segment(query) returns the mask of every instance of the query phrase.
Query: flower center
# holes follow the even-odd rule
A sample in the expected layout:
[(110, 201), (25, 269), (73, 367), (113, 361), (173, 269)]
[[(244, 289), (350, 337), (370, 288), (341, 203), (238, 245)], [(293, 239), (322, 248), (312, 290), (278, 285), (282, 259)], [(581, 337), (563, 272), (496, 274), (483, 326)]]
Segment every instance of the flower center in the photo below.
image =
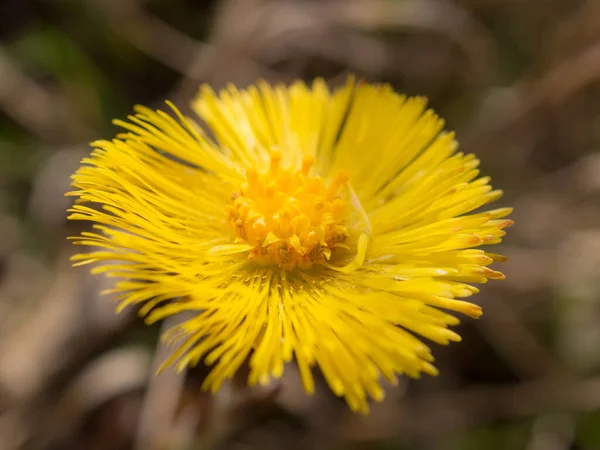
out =
[(349, 210), (348, 202), (342, 198), (349, 179), (345, 173), (340, 173), (328, 183), (321, 177), (309, 175), (314, 163), (313, 159), (309, 157), (304, 158), (300, 171), (281, 168), (281, 154), (271, 153), (269, 170), (261, 173), (252, 168), (246, 171), (246, 180), (239, 191), (232, 195), (233, 202), (229, 214), (229, 222), (236, 236), (236, 243), (245, 243), (254, 247), (249, 252), (249, 259), (259, 264), (280, 266), (286, 270), (292, 270), (297, 267), (301, 269), (308, 269), (315, 263), (327, 261), (339, 249), (349, 249), (344, 243), (349, 234), (346, 222)]

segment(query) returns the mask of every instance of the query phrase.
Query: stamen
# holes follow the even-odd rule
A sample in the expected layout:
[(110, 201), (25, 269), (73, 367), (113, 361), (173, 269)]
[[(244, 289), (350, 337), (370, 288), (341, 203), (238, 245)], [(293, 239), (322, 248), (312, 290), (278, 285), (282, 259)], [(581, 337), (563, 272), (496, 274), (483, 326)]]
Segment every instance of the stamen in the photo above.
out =
[(348, 174), (344, 171), (340, 171), (336, 177), (333, 180), (327, 191), (327, 197), (330, 198), (336, 195), (340, 188), (348, 182), (349, 178)]
[(302, 162), (302, 170), (301, 170), (304, 175), (307, 176), (314, 165), (315, 162), (313, 157), (305, 157)]
[(229, 215), (229, 223), (235, 235), (235, 243), (247, 244), (249, 259), (259, 264), (280, 266), (286, 270), (307, 269), (316, 263), (330, 264), (331, 258), (338, 252), (347, 252), (349, 247), (342, 243), (347, 239), (349, 232), (347, 221), (352, 204), (345, 199), (355, 202), (345, 188), (348, 184), (348, 174), (341, 172), (329, 184), (322, 178), (308, 175), (315, 164), (314, 157), (305, 157), (302, 161), (300, 170), (296, 171), (281, 168), (281, 153), (271, 152), (268, 172), (260, 173), (254, 168), (247, 169), (245, 182), (239, 192), (232, 193), (232, 204)]
[(270, 169), (273, 174), (277, 173), (278, 168), (281, 161), (281, 154), (278, 152), (271, 152), (270, 157)]

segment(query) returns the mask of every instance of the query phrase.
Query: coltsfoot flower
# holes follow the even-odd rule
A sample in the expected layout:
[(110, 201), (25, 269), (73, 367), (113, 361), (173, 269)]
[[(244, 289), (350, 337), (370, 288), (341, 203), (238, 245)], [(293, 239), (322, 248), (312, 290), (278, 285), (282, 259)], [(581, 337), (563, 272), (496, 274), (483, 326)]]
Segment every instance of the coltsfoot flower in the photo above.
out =
[(394, 383), (399, 375), (437, 374), (429, 347), (418, 336), (441, 345), (461, 338), (447, 327), (460, 322), (450, 311), (478, 318), (482, 308), (463, 299), (479, 291), (472, 284), (505, 277), (487, 266), (504, 258), (476, 247), (500, 243), (511, 208), (472, 212), (499, 198), (503, 192), (491, 189), (489, 177), (479, 177), (477, 157), (458, 152), (454, 134), (443, 130), (444, 122), (426, 107), (425, 98), (400, 96), (387, 85), (355, 84), (351, 78), (345, 86), (331, 93), (322, 79), (309, 86), (298, 81), (289, 88), (261, 83), (241, 91), (231, 86), (218, 94), (204, 85), (192, 106), (206, 127), (184, 116), (169, 103), (174, 115), (138, 106), (128, 121), (114, 121), (126, 131), (111, 141), (96, 141), (92, 153), (73, 177), (74, 191), (69, 194), (79, 198), (68, 218), (94, 222), (95, 232), (82, 232), (73, 243), (100, 248), (74, 257), (76, 264), (100, 263), (92, 271), (119, 278), (112, 290), (122, 307), (138, 305), (148, 324), (183, 311), (194, 311), (196, 316), (171, 330), (166, 337), (181, 344), (167, 362), (181, 369), (201, 362), (213, 367), (203, 387), (215, 391), (248, 360), (250, 386), (282, 376), (286, 362), (296, 361), (306, 392), (314, 392), (313, 367), (318, 367), (335, 395), (343, 396), (353, 411), (367, 412), (369, 399), (383, 400), (382, 377)]

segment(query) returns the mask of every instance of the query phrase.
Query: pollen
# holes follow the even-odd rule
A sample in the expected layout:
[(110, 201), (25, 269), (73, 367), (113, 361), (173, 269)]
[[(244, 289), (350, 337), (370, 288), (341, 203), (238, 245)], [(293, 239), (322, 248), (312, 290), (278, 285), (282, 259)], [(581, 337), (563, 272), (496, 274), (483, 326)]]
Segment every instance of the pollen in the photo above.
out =
[(253, 168), (247, 169), (245, 181), (237, 192), (232, 193), (232, 203), (229, 213), (229, 223), (236, 237), (236, 243), (243, 243), (252, 246), (248, 256), (251, 261), (261, 265), (276, 265), (286, 270), (307, 269), (316, 264), (330, 260), (336, 251), (349, 248), (344, 244), (349, 234), (347, 223), (349, 204), (343, 197), (348, 181), (347, 175), (341, 171), (329, 181), (319, 176), (310, 176), (315, 160), (310, 157), (305, 157), (299, 170), (281, 167), (281, 153), (272, 152), (270, 156), (270, 163), (267, 171), (259, 172)]

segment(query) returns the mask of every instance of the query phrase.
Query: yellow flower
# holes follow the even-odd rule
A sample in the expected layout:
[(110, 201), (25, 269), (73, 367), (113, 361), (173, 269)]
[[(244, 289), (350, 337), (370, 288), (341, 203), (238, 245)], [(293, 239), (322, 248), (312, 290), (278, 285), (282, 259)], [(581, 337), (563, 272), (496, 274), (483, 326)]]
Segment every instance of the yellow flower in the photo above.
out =
[(122, 308), (137, 304), (149, 323), (185, 311), (196, 311), (196, 316), (171, 330), (166, 339), (184, 341), (166, 364), (176, 363), (179, 369), (202, 362), (214, 366), (203, 387), (215, 391), (248, 360), (250, 386), (282, 376), (285, 363), (296, 360), (306, 392), (314, 392), (313, 367), (317, 366), (335, 394), (344, 397), (353, 411), (368, 412), (368, 398), (383, 400), (382, 377), (394, 383), (398, 375), (437, 374), (430, 350), (417, 336), (444, 345), (461, 337), (446, 327), (460, 323), (448, 310), (478, 318), (482, 308), (462, 299), (479, 291), (469, 284), (505, 277), (487, 266), (505, 258), (474, 247), (501, 242), (510, 207), (468, 214), (502, 195), (491, 188), (488, 177), (479, 177), (477, 157), (458, 153), (454, 134), (443, 131), (444, 122), (426, 107), (426, 99), (396, 94), (388, 85), (355, 84), (351, 78), (345, 86), (331, 93), (321, 79), (310, 87), (298, 81), (289, 88), (261, 83), (239, 92), (233, 85), (218, 94), (205, 85), (191, 106), (206, 125), (204, 129), (169, 104), (176, 116), (136, 106), (136, 115), (115, 123), (127, 130), (112, 141), (95, 141), (93, 153), (73, 177), (77, 201), (68, 218), (95, 222), (96, 232), (82, 232), (73, 242), (101, 249), (73, 257), (77, 264), (103, 262), (92, 270), (120, 278), (113, 287)]

